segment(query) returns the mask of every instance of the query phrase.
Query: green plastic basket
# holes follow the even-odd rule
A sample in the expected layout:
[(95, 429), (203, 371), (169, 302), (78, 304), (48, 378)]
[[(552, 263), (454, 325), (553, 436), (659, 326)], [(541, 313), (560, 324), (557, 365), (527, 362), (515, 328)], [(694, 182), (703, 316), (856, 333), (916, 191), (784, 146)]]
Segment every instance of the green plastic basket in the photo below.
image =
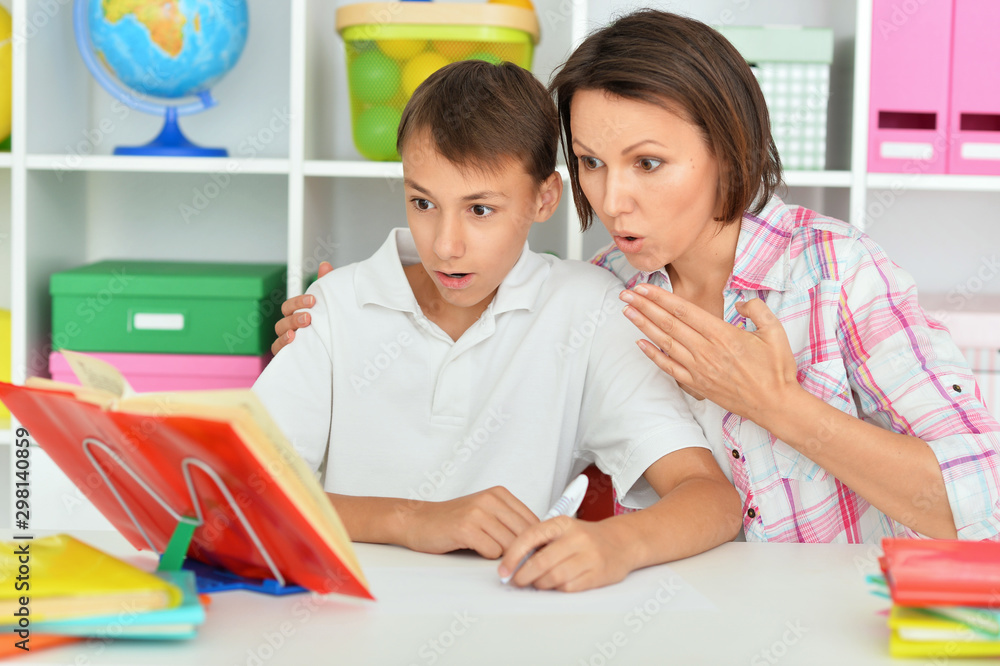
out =
[(337, 13), (337, 29), (345, 43), (349, 93), (351, 102), (352, 132), (356, 149), (366, 158), (379, 161), (400, 160), (396, 148), (396, 135), (402, 110), (416, 88), (431, 74), (451, 62), (468, 59), (479, 59), (496, 63), (509, 61), (527, 69), (531, 68), (534, 46), (538, 39), (538, 21), (532, 10), (501, 4), (472, 4), (409, 2), (397, 3), (362, 3), (341, 7)]

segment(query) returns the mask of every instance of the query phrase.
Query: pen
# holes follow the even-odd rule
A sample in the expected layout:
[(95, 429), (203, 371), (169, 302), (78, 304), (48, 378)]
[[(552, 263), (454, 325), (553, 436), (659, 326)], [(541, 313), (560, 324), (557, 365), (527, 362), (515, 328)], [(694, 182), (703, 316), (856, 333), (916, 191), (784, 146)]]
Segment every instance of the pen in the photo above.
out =
[[(582, 502), (589, 484), (589, 478), (584, 474), (579, 474), (567, 487), (562, 495), (543, 518), (542, 522), (561, 515), (571, 516), (575, 514)], [(508, 576), (501, 578), (501, 582), (506, 585), (530, 557), (536, 552), (538, 548), (532, 548), (520, 561)]]

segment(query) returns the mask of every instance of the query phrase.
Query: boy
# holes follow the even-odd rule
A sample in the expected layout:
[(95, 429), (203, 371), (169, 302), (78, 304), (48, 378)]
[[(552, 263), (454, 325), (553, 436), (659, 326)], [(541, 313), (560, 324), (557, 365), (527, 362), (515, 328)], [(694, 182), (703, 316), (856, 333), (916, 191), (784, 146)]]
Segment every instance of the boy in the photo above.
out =
[[(741, 507), (733, 486), (726, 481), (672, 379), (657, 370), (634, 345), (632, 327), (619, 311), (620, 281), (597, 267), (535, 254), (525, 246), (531, 224), (549, 219), (559, 203), (563, 181), (555, 171), (558, 131), (555, 107), (541, 83), (520, 67), (465, 60), (437, 71), (414, 93), (401, 118), (397, 146), (402, 157), (409, 230), (396, 229), (372, 258), (327, 274), (308, 289), (316, 298), (312, 325), (269, 364), (254, 387), (297, 450), (314, 469), (325, 471), (325, 487), (353, 540), (397, 544), (435, 554), (468, 547), (491, 559), (505, 554), (499, 573), (504, 577), (530, 548), (547, 544), (515, 575), (514, 584), (576, 591), (618, 581), (635, 568), (691, 555), (733, 538), (740, 526)], [(594, 524), (563, 518), (538, 522), (573, 474), (593, 460), (610, 475), (623, 502), (647, 509)]]

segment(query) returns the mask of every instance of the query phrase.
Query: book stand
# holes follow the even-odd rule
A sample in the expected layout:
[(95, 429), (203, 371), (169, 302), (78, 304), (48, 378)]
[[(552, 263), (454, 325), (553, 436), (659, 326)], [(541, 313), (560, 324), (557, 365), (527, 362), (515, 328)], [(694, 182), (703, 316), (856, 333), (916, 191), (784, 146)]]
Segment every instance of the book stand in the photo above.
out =
[[(191, 457), (185, 458), (182, 463), (182, 471), (196, 514), (194, 518), (179, 514), (109, 447), (99, 440), (89, 437), (82, 441), (83, 451), (151, 550), (161, 557), (160, 569), (178, 569), (183, 563), (195, 529), (205, 523), (201, 503), (194, 486), (191, 472), (192, 466), (205, 473), (222, 493), (234, 514), (251, 539), (273, 575), (275, 580), (261, 580), (248, 578), (202, 563), (189, 562), (184, 566), (196, 572), (199, 592), (213, 592), (234, 589), (249, 589), (276, 595), (280, 595), (307, 591), (302, 586), (287, 584), (272, 558), (221, 478), (211, 467), (199, 459)], [(124, 471), (169, 514), (179, 522), (164, 554), (158, 551), (147, 533), (94, 455), (93, 448), (101, 450)]]

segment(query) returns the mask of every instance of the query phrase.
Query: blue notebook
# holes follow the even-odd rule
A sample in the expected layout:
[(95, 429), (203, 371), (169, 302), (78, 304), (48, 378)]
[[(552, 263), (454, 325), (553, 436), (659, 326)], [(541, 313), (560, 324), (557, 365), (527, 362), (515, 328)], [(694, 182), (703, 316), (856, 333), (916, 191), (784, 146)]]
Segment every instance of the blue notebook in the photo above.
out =
[(241, 576), (220, 568), (215, 567), (187, 557), (182, 567), (195, 573), (198, 592), (208, 594), (232, 590), (245, 590), (280, 596), (308, 591), (304, 587), (294, 584), (282, 585), (275, 579), (254, 579)]
[(76, 636), (136, 639), (178, 640), (192, 638), (196, 635), (198, 626), (204, 622), (205, 612), (198, 595), (193, 571), (180, 570), (156, 572), (156, 575), (178, 586), (183, 591), (183, 599), (180, 605), (171, 609), (142, 612), (130, 612), (126, 607), (119, 614), (79, 618), (68, 620), (32, 622), (32, 628), (40, 633)]

